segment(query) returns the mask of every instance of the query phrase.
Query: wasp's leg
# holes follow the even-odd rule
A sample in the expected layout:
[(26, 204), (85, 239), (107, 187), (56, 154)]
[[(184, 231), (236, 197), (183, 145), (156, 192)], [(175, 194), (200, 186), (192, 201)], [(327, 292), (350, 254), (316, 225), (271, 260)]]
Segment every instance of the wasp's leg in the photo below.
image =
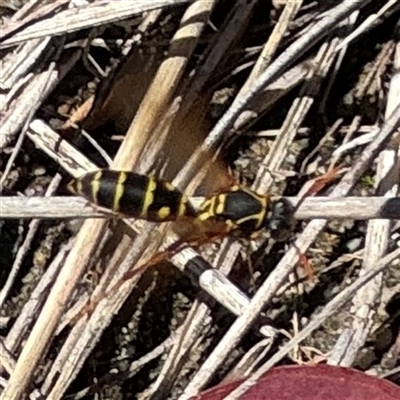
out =
[(301, 251), (297, 246), (296, 244), (293, 244), (294, 247), (299, 259), (298, 263), (303, 269), (305, 273), (310, 280), (310, 281), (315, 282), (316, 279), (314, 271), (312, 266), (307, 256), (303, 253)]

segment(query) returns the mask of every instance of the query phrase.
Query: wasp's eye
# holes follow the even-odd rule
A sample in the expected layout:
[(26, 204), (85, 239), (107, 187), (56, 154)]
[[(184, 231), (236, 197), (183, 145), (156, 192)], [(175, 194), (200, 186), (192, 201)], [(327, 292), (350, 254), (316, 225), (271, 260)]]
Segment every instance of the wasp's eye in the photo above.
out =
[(266, 226), (270, 233), (272, 238), (277, 241), (283, 241), (289, 238), (294, 228), (295, 221), (293, 216), (294, 214), (294, 209), (291, 203), (287, 200), (282, 198), (282, 199), (272, 203), (271, 211), (270, 216), (266, 222)]

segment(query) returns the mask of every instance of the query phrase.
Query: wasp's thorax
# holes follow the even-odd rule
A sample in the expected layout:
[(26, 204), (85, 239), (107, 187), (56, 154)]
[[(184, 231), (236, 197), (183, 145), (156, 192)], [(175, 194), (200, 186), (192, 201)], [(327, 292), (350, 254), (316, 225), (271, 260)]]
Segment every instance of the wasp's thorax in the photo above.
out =
[(267, 229), (275, 240), (284, 240), (289, 236), (293, 226), (293, 210), (291, 205), (287, 200), (281, 199), (277, 201), (272, 201), (268, 195), (261, 195), (247, 188), (239, 186), (234, 186), (230, 191), (221, 193), (210, 197), (205, 200), (201, 207), (198, 219), (205, 221), (213, 221), (225, 223), (227, 233), (237, 236), (243, 236), (248, 237), (257, 232), (263, 229)]
[(253, 233), (263, 228), (264, 221), (267, 214), (270, 199), (266, 196), (262, 196), (249, 189), (235, 185), (230, 191), (226, 192), (207, 198), (201, 207), (199, 218), (204, 221), (209, 220), (215, 220), (220, 222), (224, 222), (227, 226), (227, 232), (240, 236), (249, 236)]

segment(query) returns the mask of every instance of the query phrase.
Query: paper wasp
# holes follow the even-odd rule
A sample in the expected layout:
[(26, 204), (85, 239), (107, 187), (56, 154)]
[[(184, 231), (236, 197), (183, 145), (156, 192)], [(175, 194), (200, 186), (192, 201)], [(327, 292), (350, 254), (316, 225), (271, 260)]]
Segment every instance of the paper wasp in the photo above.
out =
[[(124, 217), (132, 217), (146, 220), (150, 222), (163, 222), (174, 221), (173, 229), (180, 239), (165, 250), (155, 254), (150, 260), (136, 269), (127, 272), (107, 293), (109, 295), (117, 290), (125, 281), (154, 264), (171, 257), (187, 245), (196, 247), (230, 235), (236, 238), (241, 237), (249, 237), (266, 228), (274, 240), (285, 240), (293, 232), (293, 205), (283, 198), (274, 201), (267, 195), (261, 195), (250, 189), (239, 185), (233, 185), (228, 189), (206, 197), (199, 207), (195, 208), (188, 197), (170, 183), (154, 177), (126, 171), (98, 170), (86, 174), (69, 182), (68, 189), (72, 192), (85, 198), (95, 205), (115, 212)], [(92, 301), (91, 306), (96, 303)]]
[[(111, 210), (124, 216), (142, 219), (152, 222), (185, 221), (191, 224), (189, 237), (186, 233), (182, 239), (186, 241), (197, 240), (206, 241), (213, 238), (231, 234), (237, 237), (248, 237), (265, 228), (269, 230), (273, 238), (279, 239), (285, 236), (292, 224), (292, 215), (293, 211), (291, 205), (283, 199), (273, 202), (268, 195), (261, 195), (247, 188), (237, 185), (233, 186), (228, 190), (207, 197), (196, 211), (188, 197), (170, 183), (154, 177), (125, 171), (99, 170), (87, 173), (69, 183), (68, 187), (71, 192), (82, 196), (97, 206)], [(175, 229), (180, 234), (182, 229)]]

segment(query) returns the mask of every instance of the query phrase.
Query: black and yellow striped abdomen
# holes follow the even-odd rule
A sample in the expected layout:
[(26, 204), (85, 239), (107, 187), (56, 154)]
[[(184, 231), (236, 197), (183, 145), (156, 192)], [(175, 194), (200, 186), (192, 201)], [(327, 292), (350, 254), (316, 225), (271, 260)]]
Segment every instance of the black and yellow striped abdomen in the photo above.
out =
[(68, 186), (69, 190), (84, 197), (91, 202), (97, 205), (111, 210), (118, 213), (135, 218), (145, 219), (152, 222), (162, 222), (173, 221), (182, 216), (187, 216), (194, 217), (197, 215), (195, 211), (185, 195), (184, 195), (170, 183), (152, 177), (131, 172), (107, 170), (100, 170), (91, 172), (71, 181)]
[(198, 219), (204, 221), (211, 221), (224, 222), (226, 225), (227, 232), (241, 235), (248, 236), (257, 231), (264, 228), (269, 209), (269, 197), (260, 195), (243, 187), (235, 186), (229, 191), (207, 198), (202, 205)]

